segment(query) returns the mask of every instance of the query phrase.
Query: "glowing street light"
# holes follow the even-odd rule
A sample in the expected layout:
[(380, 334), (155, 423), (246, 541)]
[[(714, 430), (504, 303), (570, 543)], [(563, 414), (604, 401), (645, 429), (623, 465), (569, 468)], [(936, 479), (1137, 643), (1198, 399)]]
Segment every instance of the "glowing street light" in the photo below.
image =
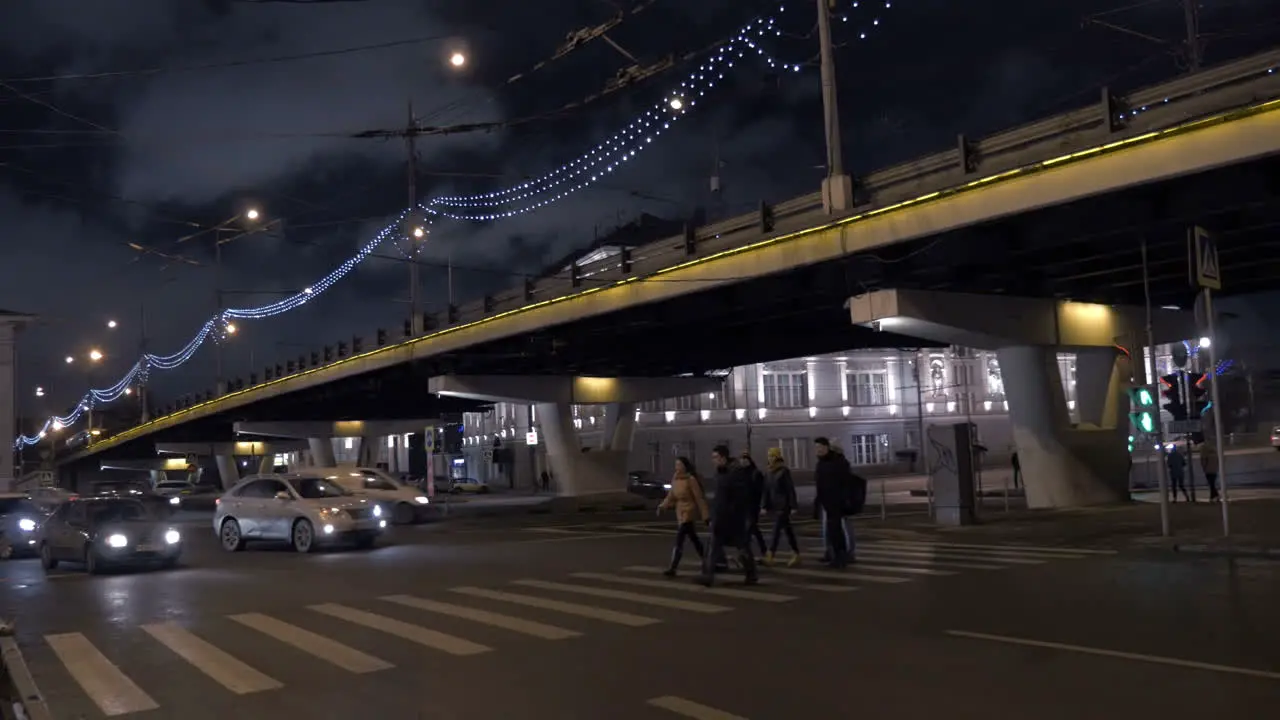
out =
[(673, 110), (680, 111), (684, 106), (683, 100), (678, 97), (674, 97), (669, 101), (669, 105)]
[(58, 431), (63, 429), (64, 425), (58, 420), (54, 420), (50, 428), (54, 431)]
[(420, 239), (425, 236), (426, 232), (421, 226), (415, 227), (412, 233), (414, 237)]
[(65, 363), (70, 364), (74, 362), (74, 357), (69, 355), (65, 357)]
[(245, 216), (248, 220), (255, 221), (259, 219), (260, 215), (259, 211), (255, 208), (250, 208), (245, 214)]
[(1208, 337), (1201, 337), (1198, 342), (1200, 349), (1208, 349), (1211, 345), (1211, 339)]
[(107, 323), (107, 328), (114, 329), (118, 327), (118, 323), (114, 319), (110, 319)]
[(461, 68), (466, 64), (467, 60), (466, 56), (461, 52), (453, 52), (449, 59), (450, 64), (455, 68)]
[(90, 361), (97, 362), (102, 360), (104, 356), (103, 353), (96, 349), (92, 349), (89, 354)]
[(43, 397), (45, 394), (44, 388), (41, 386), (37, 386), (35, 389), (35, 395), (38, 397)]
[(131, 387), (127, 387), (126, 389), (125, 387), (124, 394), (127, 395), (131, 395), (133, 391)]
[(226, 326), (226, 332), (229, 334), (235, 334), (237, 331), (237, 326), (233, 323), (228, 323)]

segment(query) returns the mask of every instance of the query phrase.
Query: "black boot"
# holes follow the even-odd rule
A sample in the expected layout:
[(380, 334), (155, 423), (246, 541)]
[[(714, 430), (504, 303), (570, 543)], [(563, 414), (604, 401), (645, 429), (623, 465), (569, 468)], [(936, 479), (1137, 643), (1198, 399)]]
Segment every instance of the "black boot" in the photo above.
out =
[(669, 567), (662, 573), (668, 577), (675, 577), (682, 557), (682, 550), (677, 548), (678, 549), (673, 550)]

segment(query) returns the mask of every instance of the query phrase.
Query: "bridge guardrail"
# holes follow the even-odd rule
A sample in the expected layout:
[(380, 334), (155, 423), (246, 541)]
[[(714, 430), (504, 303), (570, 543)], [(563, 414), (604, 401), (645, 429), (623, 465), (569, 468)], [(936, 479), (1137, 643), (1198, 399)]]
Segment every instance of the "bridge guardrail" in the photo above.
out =
[[(1280, 49), (1221, 65), (1117, 97), (1104, 89), (1097, 103), (972, 141), (958, 135), (957, 147), (879, 170), (855, 180), (857, 208), (848, 215), (861, 213), (955, 187), (980, 178), (1035, 165), (1069, 154), (1248, 106), (1280, 97)], [(643, 278), (684, 261), (691, 261), (770, 237), (842, 218), (824, 214), (820, 193), (811, 193), (773, 205), (774, 232), (763, 231), (760, 213), (749, 213), (704, 226), (688, 228), (684, 235), (658, 240), (591, 263), (573, 267), (569, 277), (529, 278), (524, 284), (459, 307), (428, 315), (424, 324), (428, 332), (462, 324), (632, 278)], [(317, 367), (301, 361), (296, 371)], [(177, 409), (193, 403), (190, 398)], [(286, 371), (275, 378), (294, 374)]]

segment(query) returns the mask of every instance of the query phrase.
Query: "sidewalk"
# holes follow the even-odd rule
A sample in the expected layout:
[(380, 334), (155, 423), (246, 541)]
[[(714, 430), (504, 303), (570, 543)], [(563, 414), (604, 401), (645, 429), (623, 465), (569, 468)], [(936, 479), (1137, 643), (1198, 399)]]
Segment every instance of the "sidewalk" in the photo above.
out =
[(1231, 537), (1222, 537), (1221, 505), (1214, 503), (1177, 503), (1170, 506), (1171, 538), (1160, 536), (1160, 509), (1157, 503), (1140, 502), (1114, 506), (1067, 510), (1014, 510), (1007, 513), (989, 510), (981, 515), (978, 525), (963, 527), (937, 527), (923, 517), (891, 518), (884, 522), (866, 522), (867, 534), (938, 541), (983, 543), (1012, 542), (1049, 546), (1099, 547), (1130, 550), (1139, 549), (1230, 555), (1280, 557), (1280, 498), (1232, 500), (1230, 507)]

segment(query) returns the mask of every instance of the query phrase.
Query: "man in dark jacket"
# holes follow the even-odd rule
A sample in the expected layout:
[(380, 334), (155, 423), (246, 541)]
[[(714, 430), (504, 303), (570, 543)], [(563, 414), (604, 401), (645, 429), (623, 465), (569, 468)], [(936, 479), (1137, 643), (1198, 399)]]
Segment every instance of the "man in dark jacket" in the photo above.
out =
[(750, 478), (747, 469), (733, 463), (727, 446), (719, 445), (713, 449), (712, 459), (715, 466), (714, 495), (711, 504), (711, 531), (710, 546), (705, 554), (702, 574), (694, 580), (709, 587), (713, 582), (715, 570), (715, 559), (724, 547), (736, 548), (745, 574), (745, 582), (749, 585), (758, 583), (757, 568), (747, 540), (747, 512), (750, 502)]
[(760, 557), (764, 557), (768, 550), (762, 533), (759, 526), (759, 521), (765, 493), (765, 478), (763, 473), (754, 462), (749, 452), (743, 451), (740, 457), (740, 465), (747, 474), (749, 479), (748, 505), (746, 518), (747, 524), (747, 543), (749, 547), (752, 539), (755, 539), (760, 549)]
[(816, 494), (814, 512), (814, 517), (823, 521), (830, 566), (837, 569), (847, 566), (851, 548), (847, 547), (843, 520), (852, 496), (852, 471), (846, 458), (840, 453), (832, 449), (828, 438), (820, 437), (814, 440), (817, 461), (815, 472)]

